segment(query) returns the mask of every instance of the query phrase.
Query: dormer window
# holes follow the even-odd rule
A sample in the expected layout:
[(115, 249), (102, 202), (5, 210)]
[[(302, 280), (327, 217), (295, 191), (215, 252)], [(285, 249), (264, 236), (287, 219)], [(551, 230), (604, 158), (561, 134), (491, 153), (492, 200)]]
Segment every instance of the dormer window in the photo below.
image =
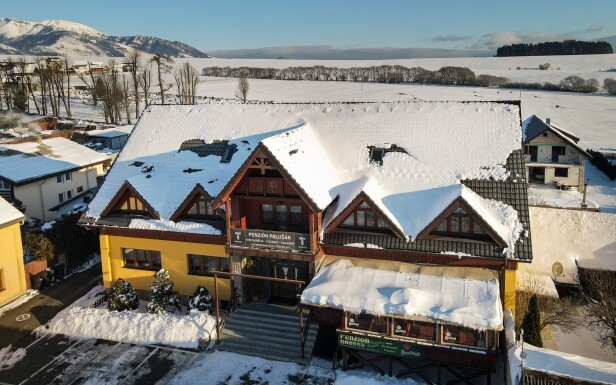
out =
[(200, 197), (190, 208), (187, 213), (187, 215), (193, 216), (213, 216), (215, 215), (212, 204), (211, 202), (205, 199), (205, 197)]
[(433, 233), (446, 235), (461, 236), (486, 236), (487, 234), (478, 222), (469, 214), (466, 211), (462, 206), (458, 206), (453, 212), (434, 229)]
[(361, 203), (358, 207), (352, 214), (348, 216), (342, 224), (342, 226), (351, 227), (374, 228), (382, 229), (386, 229), (389, 227), (387, 225), (381, 217), (365, 203)]
[(143, 203), (139, 199), (132, 195), (128, 195), (123, 201), (120, 205), (117, 210), (120, 211), (132, 212), (141, 213), (148, 213), (148, 211), (145, 207)]

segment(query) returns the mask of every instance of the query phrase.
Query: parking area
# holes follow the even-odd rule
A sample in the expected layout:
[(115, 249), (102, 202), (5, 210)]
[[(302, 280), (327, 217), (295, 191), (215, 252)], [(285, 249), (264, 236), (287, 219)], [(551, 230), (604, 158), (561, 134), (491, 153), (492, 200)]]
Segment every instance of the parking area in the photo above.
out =
[[(164, 347), (136, 345), (93, 339), (71, 340), (59, 335), (41, 337), (25, 348), (25, 356), (11, 367), (0, 372), (0, 384), (58, 384), (62, 385), (73, 384), (139, 384), (166, 383), (178, 373), (188, 368), (193, 361), (201, 357), (205, 353)], [(23, 351), (14, 350), (13, 352), (22, 355)]]

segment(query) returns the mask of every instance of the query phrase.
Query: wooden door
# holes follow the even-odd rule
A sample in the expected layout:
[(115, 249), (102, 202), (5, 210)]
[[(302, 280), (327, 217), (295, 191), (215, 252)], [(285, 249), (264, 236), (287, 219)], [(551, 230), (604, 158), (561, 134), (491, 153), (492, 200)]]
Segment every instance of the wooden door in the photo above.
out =
[[(308, 262), (296, 261), (279, 259), (277, 260), (271, 260), (271, 273), (273, 277), (281, 279), (294, 280), (301, 280), (306, 282), (308, 278)], [(272, 297), (294, 299), (299, 293), (298, 288), (296, 283), (275, 282), (273, 280), (272, 285)]]

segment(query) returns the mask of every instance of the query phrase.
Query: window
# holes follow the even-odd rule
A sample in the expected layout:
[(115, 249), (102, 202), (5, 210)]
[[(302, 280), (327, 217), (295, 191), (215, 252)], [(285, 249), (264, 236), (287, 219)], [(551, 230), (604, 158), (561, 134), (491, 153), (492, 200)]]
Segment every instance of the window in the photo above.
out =
[(66, 190), (66, 196), (67, 200), (71, 199), (73, 196), (73, 192), (72, 190), (68, 190), (67, 192)]
[(129, 267), (142, 269), (153, 270), (158, 270), (162, 267), (161, 260), (161, 255), (159, 251), (146, 250), (127, 248), (123, 249), (124, 265), (125, 267)]
[(65, 194), (64, 192), (59, 194), (58, 195), (59, 203), (63, 203), (65, 200)]
[(224, 257), (219, 257), (199, 255), (189, 254), (188, 257), (189, 274), (206, 275), (211, 275), (210, 272), (215, 271), (224, 271), (228, 272), (229, 270), (228, 258)]
[(486, 236), (487, 234), (478, 222), (460, 206), (458, 206), (451, 215), (441, 222), (433, 231), (435, 233), (447, 233), (447, 235), (471, 235)]
[(302, 216), (302, 206), (280, 203), (278, 204), (261, 204), (261, 223), (265, 225), (271, 225), (267, 228), (285, 231), (290, 227), (300, 227), (303, 225)]
[(11, 187), (9, 183), (2, 180), (0, 180), (0, 190), (10, 190)]
[(568, 168), (555, 168), (555, 177), (568, 177)]
[(394, 335), (397, 336), (409, 337), (417, 339), (436, 341), (436, 324), (432, 323), (423, 322), (407, 320), (394, 319)]
[(486, 339), (487, 335), (486, 331), (481, 331), (463, 327), (461, 326), (445, 325), (443, 327), (442, 344), (451, 344), (486, 348)]
[(200, 197), (190, 208), (187, 213), (188, 215), (205, 216), (214, 216), (214, 212), (212, 204), (203, 197)]
[(377, 333), (382, 334), (387, 334), (389, 329), (388, 328), (388, 318), (386, 317), (373, 316), (368, 314), (363, 313), (359, 314), (348, 313), (347, 320), (347, 325), (348, 329), (355, 329)]
[(261, 207), (261, 214), (262, 214), (261, 218), (261, 222), (265, 224), (274, 224), (273, 205), (269, 204), (262, 204)]
[(141, 212), (147, 212), (147, 211), (143, 204), (140, 200), (135, 197), (131, 195), (127, 196), (122, 204), (119, 209), (120, 211)]
[(56, 176), (56, 179), (58, 184), (73, 180), (72, 179), (72, 173), (70, 172), (62, 174)]
[(552, 162), (558, 162), (559, 160), (559, 156), (564, 155), (565, 155), (565, 146), (552, 146)]
[(79, 186), (79, 188), (78, 186), (76, 190), (77, 192), (78, 193), (84, 192), (83, 191), (83, 186)]
[(301, 212), (301, 206), (295, 205), (291, 205), (290, 208), (290, 216), (289, 221), (290, 225), (299, 226), (301, 225), (301, 217), (302, 219)]
[(382, 228), (387, 228), (387, 226), (383, 219), (373, 210), (365, 203), (362, 203), (356, 210), (346, 218), (342, 224), (343, 226), (354, 227), (359, 227)]

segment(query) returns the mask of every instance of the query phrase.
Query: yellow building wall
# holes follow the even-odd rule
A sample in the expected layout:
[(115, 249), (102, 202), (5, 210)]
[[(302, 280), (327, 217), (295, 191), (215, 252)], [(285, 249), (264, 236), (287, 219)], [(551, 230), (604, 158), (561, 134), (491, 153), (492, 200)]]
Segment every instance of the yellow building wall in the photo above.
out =
[[(217, 245), (127, 237), (108, 235), (100, 235), (103, 282), (106, 288), (110, 288), (117, 279), (121, 278), (130, 283), (136, 289), (149, 291), (156, 271), (124, 267), (122, 248), (129, 248), (160, 251), (162, 268), (169, 271), (171, 279), (174, 283), (174, 290), (184, 295), (193, 295), (198, 285), (205, 286), (214, 298), (214, 278), (209, 276), (189, 275), (188, 254), (193, 254), (227, 258), (224, 245)], [(230, 300), (230, 286), (229, 279), (218, 278), (219, 300)]]
[(515, 320), (516, 302), (516, 288), (517, 270), (505, 270), (504, 289), (504, 303), (503, 305), (504, 309), (511, 309), (513, 317)]
[(0, 306), (2, 306), (25, 292), (27, 288), (26, 284), (23, 259), (23, 251), (21, 237), (20, 226), (19, 222), (11, 225), (0, 228), (0, 280), (3, 284), (0, 288)]

